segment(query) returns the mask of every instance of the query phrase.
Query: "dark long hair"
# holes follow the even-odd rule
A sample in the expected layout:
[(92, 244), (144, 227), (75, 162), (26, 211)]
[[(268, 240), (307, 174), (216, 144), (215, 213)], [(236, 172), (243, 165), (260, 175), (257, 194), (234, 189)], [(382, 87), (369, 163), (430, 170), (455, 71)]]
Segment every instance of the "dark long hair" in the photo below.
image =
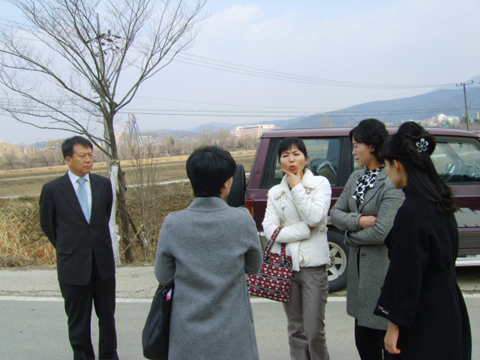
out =
[(450, 214), (456, 211), (456, 206), (453, 194), (451, 189), (439, 176), (431, 159), (431, 155), (434, 151), (436, 147), (436, 139), (421, 126), (414, 122), (406, 122), (401, 125), (396, 133), (388, 138), (383, 145), (380, 156), (391, 163), (395, 160), (400, 162), (405, 169), (408, 177), (408, 188), (425, 198), (436, 203), (438, 210), (442, 215)]

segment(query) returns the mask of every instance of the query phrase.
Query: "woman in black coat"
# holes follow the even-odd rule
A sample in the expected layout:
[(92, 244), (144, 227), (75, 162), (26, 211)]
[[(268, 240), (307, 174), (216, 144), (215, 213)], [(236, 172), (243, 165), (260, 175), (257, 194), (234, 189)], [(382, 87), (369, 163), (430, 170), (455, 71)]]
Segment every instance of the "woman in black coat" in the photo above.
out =
[(386, 241), (389, 252), (390, 264), (376, 309), (374, 314), (388, 318), (389, 325), (385, 339), (385, 348), (399, 359), (407, 359), (436, 360), (440, 359), (457, 360), (471, 360), (471, 335), (468, 314), (462, 294), (456, 281), (455, 272), (455, 262), (458, 252), (458, 231), (454, 213), (456, 209), (452, 192), (438, 175), (430, 157), (436, 146), (436, 139), (416, 123), (408, 122), (403, 124), (395, 135), (391, 136), (384, 144), (382, 154), (386, 162), (386, 170), (395, 187), (404, 191), (406, 196), (405, 202), (399, 209), (392, 229)]

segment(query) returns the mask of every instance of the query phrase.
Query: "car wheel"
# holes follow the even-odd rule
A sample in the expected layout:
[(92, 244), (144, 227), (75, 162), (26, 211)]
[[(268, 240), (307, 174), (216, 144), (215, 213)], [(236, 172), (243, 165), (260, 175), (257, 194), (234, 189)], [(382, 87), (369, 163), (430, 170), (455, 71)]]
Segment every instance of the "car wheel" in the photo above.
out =
[(233, 177), (233, 181), (231, 189), (229, 194), (227, 198), (227, 204), (232, 207), (239, 207), (245, 205), (245, 201), (246, 181), (245, 170), (242, 164), (237, 164), (235, 173)]
[(328, 230), (328, 237), (329, 249), (331, 261), (331, 265), (328, 269), (329, 287), (329, 292), (335, 292), (344, 289), (347, 285), (347, 276), (348, 254), (348, 246), (344, 242), (344, 237), (342, 233), (334, 230)]

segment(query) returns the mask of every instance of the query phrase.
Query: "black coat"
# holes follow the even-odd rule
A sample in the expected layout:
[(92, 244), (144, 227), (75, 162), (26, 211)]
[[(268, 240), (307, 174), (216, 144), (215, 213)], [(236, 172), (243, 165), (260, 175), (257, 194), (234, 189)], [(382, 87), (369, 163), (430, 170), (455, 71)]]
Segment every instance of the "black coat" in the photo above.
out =
[(435, 204), (405, 188), (406, 200), (398, 211), (393, 227), (386, 241), (389, 252), (390, 264), (375, 313), (388, 319), (399, 326), (400, 332), (398, 347), (401, 351), (397, 359), (439, 360), (437, 359), (462, 360), (471, 360), (471, 336), (469, 319), (465, 303), (455, 278), (455, 262), (459, 248), (457, 223), (453, 214), (444, 217), (440, 215)]
[(110, 179), (90, 173), (92, 200), (90, 223), (88, 223), (83, 213), (74, 188), (67, 174), (44, 185), (40, 198), (40, 217), (42, 229), (57, 251), (57, 267), (59, 283), (82, 286), (88, 284), (91, 278), (93, 261), (95, 260), (99, 275), (102, 280), (108, 279), (116, 274), (109, 225), (109, 221), (113, 200), (113, 196)]

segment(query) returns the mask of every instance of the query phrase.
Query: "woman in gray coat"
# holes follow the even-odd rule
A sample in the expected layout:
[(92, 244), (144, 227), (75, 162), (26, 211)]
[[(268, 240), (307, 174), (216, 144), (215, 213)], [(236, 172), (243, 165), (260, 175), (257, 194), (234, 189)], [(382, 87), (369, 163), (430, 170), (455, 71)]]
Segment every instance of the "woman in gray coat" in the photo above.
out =
[(169, 214), (163, 224), (160, 234), (155, 265), (155, 274), (159, 282), (166, 285), (175, 283), (170, 331), (169, 359), (180, 360), (200, 359), (213, 360), (235, 359), (242, 360), (258, 359), (258, 355), (251, 304), (246, 286), (245, 275), (257, 273), (262, 266), (262, 252), (259, 238), (254, 221), (247, 210), (229, 207), (224, 200), (228, 197), (236, 167), (235, 161), (228, 152), (216, 147), (204, 147), (193, 152), (187, 161), (187, 173), (190, 180), (196, 197), (189, 207), (184, 210)]
[(404, 199), (403, 193), (394, 188), (384, 169), (383, 163), (377, 155), (388, 134), (384, 124), (376, 119), (367, 119), (362, 121), (350, 133), (350, 138), (353, 144), (353, 154), (359, 166), (365, 168), (352, 173), (340, 197), (330, 212), (332, 224), (345, 232), (345, 241), (349, 248), (347, 303), (347, 313), (355, 318), (355, 340), (357, 349), (362, 360), (375, 360), (390, 359), (390, 354), (384, 350), (384, 338), (388, 325), (386, 320), (373, 314), (388, 267), (389, 263), (386, 247), (384, 241), (392, 226), (397, 211)]

